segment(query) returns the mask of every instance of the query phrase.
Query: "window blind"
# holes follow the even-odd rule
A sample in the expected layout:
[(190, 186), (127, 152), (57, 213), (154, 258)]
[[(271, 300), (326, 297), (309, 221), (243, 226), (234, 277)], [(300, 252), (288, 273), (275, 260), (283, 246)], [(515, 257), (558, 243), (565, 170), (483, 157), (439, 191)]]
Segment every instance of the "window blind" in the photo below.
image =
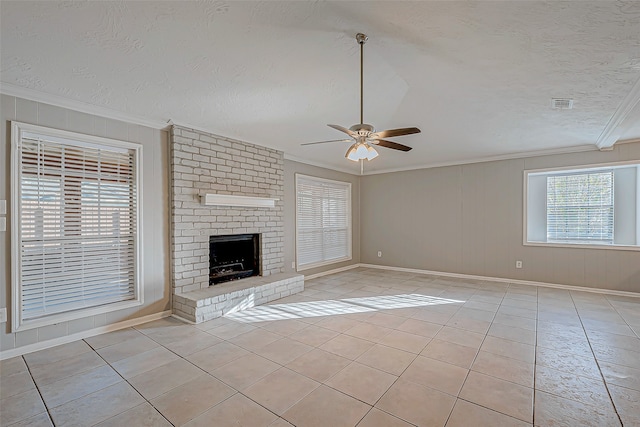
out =
[(309, 267), (319, 264), (351, 259), (351, 184), (346, 182), (332, 181), (301, 175), (296, 175), (296, 190), (297, 196), (296, 207), (297, 263), (299, 268)]
[(578, 242), (586, 242), (613, 243), (614, 235), (614, 211), (613, 170), (595, 172), (547, 176), (547, 241)]
[(21, 320), (30, 320), (88, 307), (93, 307), (136, 298), (137, 280), (138, 193), (136, 174), (137, 150), (68, 140), (23, 131), (18, 146), (19, 153), (18, 186), (20, 261), (19, 279)]

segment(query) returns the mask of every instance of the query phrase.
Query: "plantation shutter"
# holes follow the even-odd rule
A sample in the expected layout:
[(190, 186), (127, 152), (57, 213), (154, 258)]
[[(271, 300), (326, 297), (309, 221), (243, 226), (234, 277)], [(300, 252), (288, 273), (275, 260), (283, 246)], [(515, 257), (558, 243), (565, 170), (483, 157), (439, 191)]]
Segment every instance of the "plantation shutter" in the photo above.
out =
[(297, 261), (298, 267), (308, 267), (319, 264), (351, 259), (351, 183), (327, 180), (301, 175), (296, 175), (296, 188), (297, 198), (296, 205)]
[(29, 320), (88, 307), (93, 307), (136, 298), (137, 280), (137, 238), (138, 192), (136, 174), (137, 150), (75, 141), (22, 131), (18, 149), (19, 153), (18, 187), (20, 260), (19, 280), (21, 320)]
[(588, 173), (578, 173), (566, 175), (553, 175), (547, 177), (547, 241), (557, 241), (576, 242), (595, 241), (603, 243), (613, 243), (614, 233), (614, 207), (613, 170)]

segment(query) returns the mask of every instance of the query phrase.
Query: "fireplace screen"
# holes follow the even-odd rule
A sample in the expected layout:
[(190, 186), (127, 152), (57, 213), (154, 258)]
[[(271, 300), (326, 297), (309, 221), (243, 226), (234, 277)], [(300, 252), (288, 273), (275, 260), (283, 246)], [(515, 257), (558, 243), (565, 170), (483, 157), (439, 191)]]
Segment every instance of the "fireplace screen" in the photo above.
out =
[(211, 285), (252, 276), (260, 274), (259, 258), (260, 254), (259, 234), (243, 234), (238, 235), (210, 236), (210, 241), (209, 245), (210, 249), (209, 262), (210, 271), (209, 280), (209, 285)]

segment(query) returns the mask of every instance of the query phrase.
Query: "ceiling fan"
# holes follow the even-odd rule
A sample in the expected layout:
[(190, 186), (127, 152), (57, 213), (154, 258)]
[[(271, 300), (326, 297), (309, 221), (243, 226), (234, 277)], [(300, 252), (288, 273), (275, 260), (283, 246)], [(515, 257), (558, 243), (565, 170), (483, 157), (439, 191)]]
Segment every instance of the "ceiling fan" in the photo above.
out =
[(339, 125), (328, 124), (329, 127), (345, 133), (351, 137), (351, 139), (332, 140), (300, 144), (303, 145), (310, 145), (334, 142), (349, 142), (354, 141), (345, 155), (346, 158), (353, 161), (371, 160), (379, 155), (373, 146), (383, 147), (403, 151), (409, 151), (413, 148), (383, 138), (402, 136), (419, 133), (421, 130), (415, 127), (386, 130), (376, 132), (373, 126), (369, 124), (365, 124), (363, 120), (363, 53), (364, 45), (368, 38), (365, 34), (359, 33), (356, 36), (356, 40), (360, 47), (360, 123), (352, 126), (348, 129)]

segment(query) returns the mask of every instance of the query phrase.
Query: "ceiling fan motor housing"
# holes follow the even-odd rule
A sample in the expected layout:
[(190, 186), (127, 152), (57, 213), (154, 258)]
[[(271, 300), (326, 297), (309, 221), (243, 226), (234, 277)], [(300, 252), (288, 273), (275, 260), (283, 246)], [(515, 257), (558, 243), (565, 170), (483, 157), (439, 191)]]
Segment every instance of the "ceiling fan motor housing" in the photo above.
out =
[(370, 134), (375, 132), (375, 128), (371, 125), (370, 124), (366, 124), (360, 123), (362, 124), (357, 124), (350, 127), (350, 130), (356, 133), (360, 136), (368, 137)]

